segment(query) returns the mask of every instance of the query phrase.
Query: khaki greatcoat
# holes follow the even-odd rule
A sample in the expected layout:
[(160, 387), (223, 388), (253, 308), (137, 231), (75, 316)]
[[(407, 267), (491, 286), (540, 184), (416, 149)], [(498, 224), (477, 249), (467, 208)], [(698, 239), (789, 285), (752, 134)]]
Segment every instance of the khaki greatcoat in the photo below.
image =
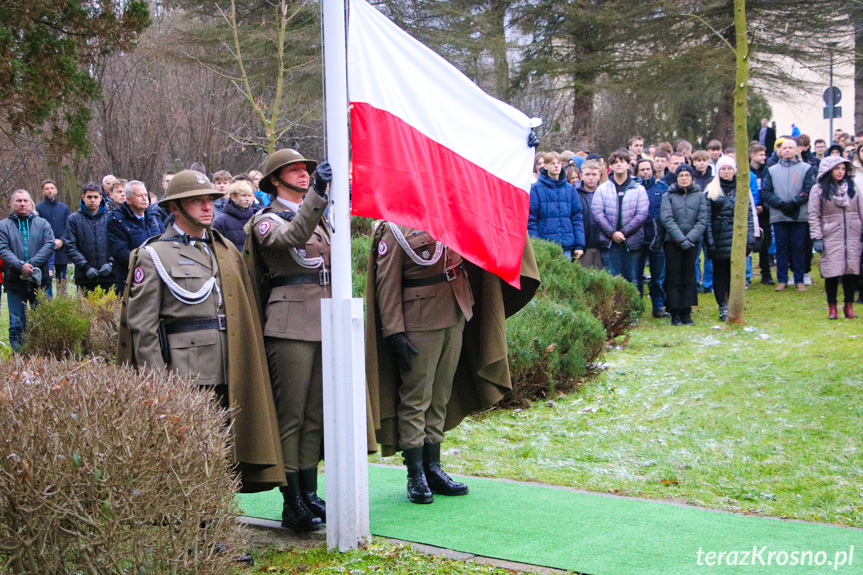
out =
[[(165, 269), (182, 288), (195, 292), (216, 272), (222, 296), (222, 309), (217, 311), (218, 297), (215, 289), (205, 301), (197, 305), (188, 305), (177, 300), (158, 276), (152, 258), (143, 248), (131, 252), (130, 269), (122, 302), (117, 362), (139, 366), (166, 367), (198, 384), (227, 384), (229, 404), (236, 409), (232, 420), (233, 441), (231, 457), (241, 474), (243, 492), (258, 491), (285, 484), (285, 480), (274, 407), (258, 314), (247, 269), (235, 247), (217, 232), (212, 231), (211, 258), (188, 243), (170, 240), (179, 234), (172, 228), (159, 238), (153, 238), (145, 244), (155, 250)], [(157, 332), (160, 317), (169, 321), (214, 318), (218, 312), (226, 315), (227, 331), (202, 330), (171, 335), (172, 363), (167, 367), (161, 356)]]

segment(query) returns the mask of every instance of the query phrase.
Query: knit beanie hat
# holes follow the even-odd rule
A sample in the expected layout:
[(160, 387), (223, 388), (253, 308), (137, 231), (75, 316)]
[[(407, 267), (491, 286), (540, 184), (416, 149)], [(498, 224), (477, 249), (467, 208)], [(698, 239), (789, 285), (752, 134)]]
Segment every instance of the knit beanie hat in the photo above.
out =
[(675, 172), (675, 176), (679, 175), (682, 172), (688, 172), (694, 177), (696, 174), (695, 169), (691, 165), (683, 163), (679, 166)]
[(733, 168), (736, 174), (737, 168), (736, 161), (732, 158), (728, 156), (722, 156), (717, 160), (716, 165), (716, 173), (718, 174), (719, 170), (724, 167), (729, 166)]

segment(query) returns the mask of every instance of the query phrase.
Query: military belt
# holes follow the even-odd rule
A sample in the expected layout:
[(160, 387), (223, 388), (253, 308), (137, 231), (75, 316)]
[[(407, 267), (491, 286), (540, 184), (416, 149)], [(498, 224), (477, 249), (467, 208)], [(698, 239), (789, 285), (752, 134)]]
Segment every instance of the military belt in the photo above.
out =
[(270, 284), (271, 288), (294, 285), (309, 284), (317, 284), (323, 286), (329, 285), (329, 270), (321, 270), (317, 273), (307, 274), (299, 274), (271, 277)]
[(194, 320), (186, 320), (176, 321), (166, 326), (167, 335), (181, 333), (204, 330), (214, 329), (225, 332), (227, 328), (226, 315), (219, 315), (215, 318)]
[(463, 262), (446, 269), (443, 273), (425, 277), (417, 278), (402, 278), (402, 287), (407, 288), (420, 287), (432, 285), (446, 281), (450, 282), (456, 279), (460, 273), (464, 271), (464, 265)]

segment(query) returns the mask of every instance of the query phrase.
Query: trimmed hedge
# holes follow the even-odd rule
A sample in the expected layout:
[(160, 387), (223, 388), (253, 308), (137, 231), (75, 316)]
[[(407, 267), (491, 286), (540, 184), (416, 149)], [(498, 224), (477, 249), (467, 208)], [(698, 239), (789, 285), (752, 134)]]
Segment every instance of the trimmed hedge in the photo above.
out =
[(0, 364), (0, 421), (4, 422), (0, 449), (0, 569), (1, 573), (52, 575), (79, 573), (106, 575), (144, 574), (225, 575), (236, 573), (235, 557), (244, 547), (244, 532), (234, 517), (239, 513), (234, 498), (239, 482), (229, 461), (230, 431), (226, 417), (208, 389), (200, 389), (162, 370), (134, 370), (93, 360), (81, 362), (18, 357)]

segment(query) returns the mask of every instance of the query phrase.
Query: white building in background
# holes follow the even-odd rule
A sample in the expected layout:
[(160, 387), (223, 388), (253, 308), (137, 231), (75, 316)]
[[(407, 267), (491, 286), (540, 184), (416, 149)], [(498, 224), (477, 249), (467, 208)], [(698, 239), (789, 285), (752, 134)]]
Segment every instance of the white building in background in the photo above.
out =
[[(830, 143), (831, 137), (828, 119), (824, 119), (824, 109), (826, 105), (823, 99), (824, 91), (829, 87), (829, 65), (814, 71), (792, 63), (801, 78), (813, 81), (815, 85), (811, 91), (803, 91), (787, 88), (781, 93), (767, 93), (768, 100), (773, 110), (777, 136), (790, 134), (792, 122), (813, 140), (821, 138)], [(842, 117), (833, 120), (834, 129), (841, 129), (851, 135), (855, 135), (854, 114), (855, 93), (854, 88), (854, 67), (847, 63), (848, 50), (852, 50), (852, 46), (839, 45), (834, 60), (834, 85), (840, 89), (842, 94), (841, 99), (835, 106), (842, 108)], [(858, 126), (858, 130), (863, 131), (863, 126)]]

